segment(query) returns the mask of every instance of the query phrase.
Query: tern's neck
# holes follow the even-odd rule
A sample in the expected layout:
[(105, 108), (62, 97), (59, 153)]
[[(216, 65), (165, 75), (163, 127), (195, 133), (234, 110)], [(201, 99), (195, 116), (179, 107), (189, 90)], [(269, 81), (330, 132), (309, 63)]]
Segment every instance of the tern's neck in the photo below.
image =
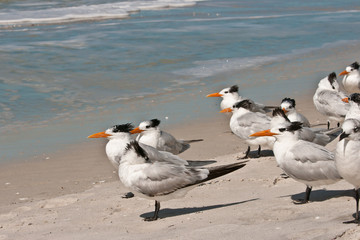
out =
[(287, 143), (291, 145), (295, 143), (299, 140), (299, 132), (297, 131), (294, 133), (287, 132), (287, 134), (285, 135), (281, 135), (276, 137), (277, 141), (278, 142), (282, 144), (286, 144)]
[(117, 167), (118, 169), (121, 158), (122, 157), (124, 153), (128, 143), (130, 143), (132, 139), (130, 135), (126, 135), (121, 138), (114, 138), (110, 139), (106, 146), (106, 153), (108, 157), (109, 160), (116, 169)]
[(352, 71), (349, 75), (349, 77), (355, 78), (359, 78), (360, 76), (360, 72), (358, 71)]
[(138, 141), (142, 143), (153, 147), (156, 148), (158, 143), (159, 138), (161, 134), (161, 132), (159, 128), (158, 128), (151, 130), (142, 132), (137, 139)]
[(274, 143), (273, 150), (276, 160), (279, 163), (277, 164), (281, 164), (281, 159), (283, 159), (283, 157), (288, 151), (298, 140), (299, 139), (295, 136), (277, 136), (276, 138), (276, 142)]
[(295, 109), (293, 109), (289, 111), (286, 113), (287, 116), (296, 115), (296, 113), (297, 113)]
[(236, 116), (237, 117), (245, 114), (250, 112), (250, 110), (244, 108), (240, 108), (238, 109), (233, 112), (233, 116)]
[(350, 101), (350, 108), (347, 114), (346, 115), (346, 119), (352, 118), (359, 119), (360, 117), (360, 106), (359, 104), (352, 101)]

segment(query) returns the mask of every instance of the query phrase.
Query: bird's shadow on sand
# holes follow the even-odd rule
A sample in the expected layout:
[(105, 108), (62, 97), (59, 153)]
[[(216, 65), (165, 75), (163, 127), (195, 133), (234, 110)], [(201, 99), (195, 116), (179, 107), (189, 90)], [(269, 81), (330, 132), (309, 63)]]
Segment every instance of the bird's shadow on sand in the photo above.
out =
[[(254, 151), (250, 151), (248, 155), (248, 159), (254, 159), (262, 157), (269, 157), (274, 156), (274, 154), (272, 150), (262, 150), (260, 154), (260, 156), (258, 156), (258, 151), (256, 150)], [(244, 159), (245, 154), (242, 155), (244, 156), (238, 156), (237, 159), (239, 160)]]
[[(171, 209), (167, 208), (163, 209), (160, 209), (159, 214), (159, 218), (164, 219), (162, 218), (166, 218), (184, 215), (199, 212), (201, 212), (214, 209), (237, 205), (249, 202), (258, 200), (260, 198), (254, 198), (256, 199), (251, 199), (239, 202), (230, 203), (226, 204), (222, 204), (207, 206), (201, 207), (183, 208)], [(141, 214), (140, 217), (145, 218), (153, 216), (154, 212), (152, 211), (153, 212), (149, 212)]]
[[(260, 154), (260, 157), (265, 157), (274, 156), (274, 154), (272, 150), (262, 150)], [(250, 152), (250, 154), (253, 154), (257, 156), (257, 151), (252, 151), (254, 152)]]
[(187, 161), (189, 164), (189, 166), (194, 167), (199, 167), (208, 165), (218, 162), (214, 160), (187, 160)]
[[(321, 202), (332, 199), (332, 198), (347, 197), (354, 197), (354, 191), (353, 189), (347, 190), (328, 190), (321, 189), (317, 190), (312, 190), (311, 193), (310, 198), (310, 202)], [(300, 199), (304, 199), (305, 197), (305, 192), (302, 192), (297, 194), (291, 195), (291, 198), (294, 201), (296, 201)], [(280, 196), (283, 197), (289, 197), (290, 195), (285, 195), (287, 196)]]

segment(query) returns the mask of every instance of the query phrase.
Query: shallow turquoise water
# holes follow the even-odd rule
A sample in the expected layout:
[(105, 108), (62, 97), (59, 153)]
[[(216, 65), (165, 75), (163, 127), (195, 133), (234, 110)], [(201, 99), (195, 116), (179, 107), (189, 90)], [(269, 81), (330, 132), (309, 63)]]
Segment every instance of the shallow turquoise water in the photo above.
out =
[(2, 73), (0, 77), (0, 142), (1, 146), (0, 161), (4, 161), (55, 150), (65, 145), (86, 141), (86, 136), (115, 124), (131, 121), (136, 124), (143, 120), (156, 117), (166, 124), (176, 124), (213, 115), (217, 110), (218, 99), (205, 99), (207, 94), (238, 83), (242, 95), (251, 97), (260, 102), (276, 101), (292, 94), (300, 95), (312, 91), (318, 80), (333, 71), (340, 72), (346, 65), (358, 60), (360, 31), (356, 31), (360, 20), (360, 4), (356, 1), (342, 1), (338, 0), (313, 2), (279, 0), (275, 1), (201, 1), (192, 6), (174, 8), (143, 10), (130, 13), (137, 6), (153, 6), (160, 1), (138, 1), (129, 3), (124, 1), (8, 1), (0, 3), (0, 64)]

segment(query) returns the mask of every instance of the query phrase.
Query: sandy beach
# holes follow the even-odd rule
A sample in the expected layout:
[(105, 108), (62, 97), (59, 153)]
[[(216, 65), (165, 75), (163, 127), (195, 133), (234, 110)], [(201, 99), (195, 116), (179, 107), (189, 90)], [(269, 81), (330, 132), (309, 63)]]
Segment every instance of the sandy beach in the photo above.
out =
[[(305, 185), (290, 178), (281, 178), (282, 173), (271, 150), (263, 149), (263, 155), (257, 158), (255, 147), (245, 167), (220, 178), (209, 181), (192, 189), (185, 197), (162, 202), (158, 220), (153, 222), (143, 221), (154, 212), (154, 201), (137, 197), (126, 199), (121, 197), (128, 191), (119, 180), (119, 176), (105, 154), (106, 139), (88, 139), (89, 135), (105, 130), (113, 125), (131, 122), (136, 126), (142, 121), (157, 118), (161, 120), (160, 127), (180, 139), (204, 139), (195, 143), (179, 157), (206, 167), (240, 162), (248, 145), (231, 132), (229, 125), (230, 114), (219, 113), (220, 98), (206, 98), (206, 95), (237, 84), (241, 95), (267, 105), (278, 106), (284, 97), (296, 98), (296, 109), (307, 117), (313, 125), (326, 128), (326, 118), (316, 111), (312, 99), (318, 81), (335, 71), (340, 82), (343, 77), (338, 75), (350, 64), (360, 59), (360, 32), (350, 30), (357, 29), (360, 18), (360, 6), (358, 1), (240, 1), (236, 0), (202, 1), (193, 0), (85, 1), (0, 1), (0, 61), (2, 72), (0, 79), (0, 206), (0, 240), (57, 239), (61, 240), (170, 239), (256, 239), (360, 239), (360, 228), (354, 224), (343, 224), (356, 216), (352, 186), (345, 181), (313, 189), (309, 204), (295, 205), (293, 201), (304, 197)], [(334, 151), (336, 144), (335, 140), (326, 147)]]
[[(42, 155), (30, 161), (2, 166), (0, 170), (0, 190), (2, 194), (0, 205), (0, 239), (142, 239), (304, 239), (360, 239), (360, 232), (357, 225), (342, 223), (352, 219), (355, 211), (355, 203), (351, 185), (344, 181), (321, 188), (313, 189), (310, 204), (294, 205), (293, 200), (304, 196), (305, 185), (288, 178), (284, 179), (280, 177), (281, 171), (270, 151), (265, 151), (265, 156), (258, 158), (251, 158), (244, 168), (220, 178), (205, 183), (193, 189), (184, 198), (161, 202), (160, 220), (146, 223), (143, 218), (152, 214), (155, 202), (140, 198), (125, 199), (120, 196), (127, 191), (120, 182), (116, 173), (106, 157), (104, 150), (106, 142), (98, 139), (91, 139), (78, 146), (74, 146), (50, 155)], [(204, 122), (198, 122), (165, 130), (180, 138), (186, 139), (203, 138), (203, 142), (196, 143), (180, 157), (189, 160), (215, 161), (210, 166), (236, 162), (247, 146), (229, 131), (228, 120), (229, 116), (214, 113), (214, 118)], [(313, 106), (311, 96), (297, 99), (297, 109), (308, 117), (312, 124), (325, 123), (325, 118), (318, 113)]]

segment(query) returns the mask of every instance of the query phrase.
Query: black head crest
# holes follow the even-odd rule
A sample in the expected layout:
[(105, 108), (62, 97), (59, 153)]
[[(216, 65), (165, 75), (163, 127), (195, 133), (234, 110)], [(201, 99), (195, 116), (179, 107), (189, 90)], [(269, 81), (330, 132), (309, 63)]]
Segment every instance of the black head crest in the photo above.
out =
[(133, 149), (139, 157), (143, 157), (144, 159), (148, 160), (148, 156), (144, 149), (141, 147), (137, 141), (133, 141), (129, 143), (128, 143), (125, 150), (125, 153)]
[(354, 93), (352, 94), (351, 94), (349, 99), (352, 101), (358, 103), (356, 104), (360, 104), (360, 94), (358, 93)]
[(157, 119), (151, 119), (150, 122), (151, 122), (150, 126), (152, 127), (156, 127), (159, 126), (159, 125), (161, 121)]
[(291, 105), (291, 106), (295, 107), (296, 104), (294, 99), (288, 98), (287, 97), (283, 99), (281, 103), (285, 102), (289, 102)]
[(360, 67), (358, 62), (355, 62), (351, 64), (350, 67), (352, 67), (354, 69), (359, 69), (359, 67)]
[(287, 126), (287, 131), (291, 131), (292, 132), (302, 129), (302, 123), (300, 122), (291, 122), (291, 124), (288, 128)]
[(130, 123), (125, 123), (127, 124), (117, 125), (113, 126), (112, 129), (113, 132), (129, 132), (134, 129), (133, 125)]
[(290, 121), (284, 112), (281, 108), (275, 108), (273, 111), (272, 116), (273, 114), (273, 117), (279, 116), (284, 118), (287, 122), (291, 122)]
[(328, 80), (330, 83), (333, 89), (335, 89), (335, 86), (334, 88), (333, 84), (336, 80), (336, 73), (334, 72), (330, 73), (328, 76)]
[(238, 108), (244, 108), (250, 110), (252, 106), (252, 103), (248, 100), (245, 100), (235, 103), (233, 107), (240, 109)]
[(230, 87), (229, 91), (230, 93), (237, 92), (238, 92), (238, 88), (239, 89), (237, 85), (234, 85)]

